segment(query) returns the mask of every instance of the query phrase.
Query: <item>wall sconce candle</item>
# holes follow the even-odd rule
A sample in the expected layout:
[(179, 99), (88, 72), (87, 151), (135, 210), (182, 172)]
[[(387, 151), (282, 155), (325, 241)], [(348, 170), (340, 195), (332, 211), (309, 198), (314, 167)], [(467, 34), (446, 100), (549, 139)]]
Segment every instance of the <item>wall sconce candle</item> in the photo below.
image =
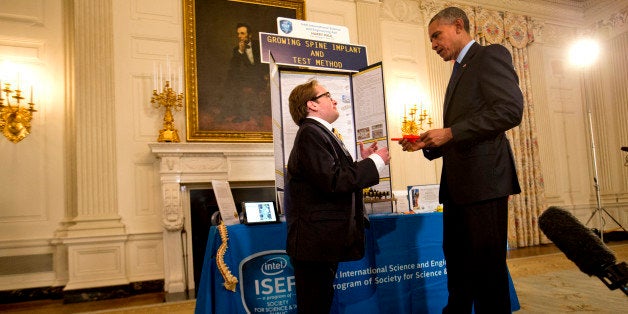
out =
[[(18, 88), (15, 90), (11, 90), (11, 83), (4, 83), (4, 88), (0, 90), (0, 129), (5, 137), (14, 143), (17, 143), (30, 134), (31, 126), (31, 121), (33, 117), (33, 112), (37, 111), (34, 107), (35, 105), (33, 101), (33, 87), (30, 85), (30, 102), (27, 103), (28, 107), (21, 106), (22, 100), (25, 99), (20, 88), (20, 75), (18, 72)], [(0, 82), (0, 88), (2, 88), (2, 82)], [(3, 93), (5, 98), (1, 97)], [(13, 103), (11, 100), (13, 98)]]

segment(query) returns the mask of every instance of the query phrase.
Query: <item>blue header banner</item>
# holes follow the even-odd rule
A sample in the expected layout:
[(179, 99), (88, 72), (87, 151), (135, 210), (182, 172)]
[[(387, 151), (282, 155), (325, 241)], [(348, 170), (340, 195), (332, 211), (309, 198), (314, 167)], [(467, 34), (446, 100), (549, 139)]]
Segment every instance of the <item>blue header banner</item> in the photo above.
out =
[(356, 72), (368, 66), (367, 55), (365, 46), (353, 45), (282, 36), (274, 34), (260, 32), (260, 51), (262, 63), (269, 63), (269, 52), (271, 52), (277, 64), (312, 68), (327, 69)]

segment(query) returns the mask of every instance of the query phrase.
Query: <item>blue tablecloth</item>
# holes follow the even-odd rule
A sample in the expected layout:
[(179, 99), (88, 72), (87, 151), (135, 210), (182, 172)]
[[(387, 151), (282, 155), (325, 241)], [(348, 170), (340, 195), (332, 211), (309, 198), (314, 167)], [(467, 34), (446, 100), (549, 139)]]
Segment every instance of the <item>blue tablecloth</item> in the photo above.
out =
[[(446, 270), (442, 247), (442, 214), (436, 213), (406, 215), (402, 214), (370, 215), (371, 226), (366, 233), (366, 256), (359, 261), (340, 263), (335, 284), (336, 291), (332, 313), (440, 313), (447, 302)], [(255, 226), (235, 225), (227, 227), (229, 237), (227, 250), (224, 259), (230, 271), (239, 280), (235, 293), (222, 287), (224, 281), (216, 265), (216, 253), (222, 242), (215, 226), (210, 231), (196, 303), (196, 313), (277, 313), (296, 313), (296, 305), (293, 271), (285, 251), (286, 224), (281, 223)], [(511, 298), (513, 311), (520, 309), (518, 300), (511, 280)]]

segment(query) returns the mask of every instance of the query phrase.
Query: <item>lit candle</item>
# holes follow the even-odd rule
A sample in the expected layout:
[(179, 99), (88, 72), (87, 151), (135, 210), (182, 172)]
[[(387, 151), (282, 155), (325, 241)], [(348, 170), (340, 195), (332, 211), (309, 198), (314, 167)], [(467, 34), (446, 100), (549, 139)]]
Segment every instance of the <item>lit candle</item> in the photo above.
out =
[(153, 61), (153, 89), (156, 90), (157, 90), (157, 73), (156, 66), (157, 68), (155, 61)]
[(158, 92), (162, 92), (161, 91), (163, 85), (162, 78), (163, 80), (162, 70), (162, 66), (160, 62), (159, 66), (158, 81)]
[(171, 72), (169, 60), (169, 55), (166, 55), (167, 71), (167, 75), (166, 79), (167, 81), (171, 81)]
[(179, 67), (179, 82), (178, 90), (181, 94), (183, 90), (183, 72), (182, 67)]
[(33, 103), (33, 87), (31, 84), (30, 89), (30, 103)]
[(171, 84), (170, 84), (172, 88), (176, 88), (175, 82), (175, 78), (176, 74), (175, 71), (172, 71), (171, 75), (169, 76)]

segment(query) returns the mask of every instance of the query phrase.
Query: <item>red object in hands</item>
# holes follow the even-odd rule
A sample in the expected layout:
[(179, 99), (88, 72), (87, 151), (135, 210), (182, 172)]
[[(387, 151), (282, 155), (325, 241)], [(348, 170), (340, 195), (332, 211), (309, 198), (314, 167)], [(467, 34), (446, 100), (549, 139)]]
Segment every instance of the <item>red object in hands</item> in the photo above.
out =
[(420, 137), (419, 135), (403, 135), (403, 137), (401, 138), (391, 138), (391, 140), (395, 141), (399, 141), (403, 139), (405, 139), (409, 141), (410, 142), (414, 142), (421, 138)]

